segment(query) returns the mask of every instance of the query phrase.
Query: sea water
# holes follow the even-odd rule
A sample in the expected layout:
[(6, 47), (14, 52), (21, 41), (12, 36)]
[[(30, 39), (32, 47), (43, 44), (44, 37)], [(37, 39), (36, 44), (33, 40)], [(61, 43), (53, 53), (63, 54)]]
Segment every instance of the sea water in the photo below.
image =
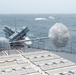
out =
[[(5, 35), (2, 29), (3, 29), (4, 25), (7, 25), (14, 30), (15, 30), (15, 25), (18, 32), (23, 26), (27, 26), (30, 31), (27, 33), (27, 37), (30, 37), (32, 40), (32, 38), (43, 37), (48, 37), (48, 33), (50, 28), (56, 23), (63, 23), (66, 27), (67, 25), (68, 30), (69, 28), (70, 36), (70, 40), (67, 46), (67, 47), (64, 48), (64, 50), (69, 50), (76, 51), (76, 47), (75, 49), (76, 45), (76, 14), (0, 14), (0, 37), (5, 37)], [(52, 41), (47, 40), (43, 42), (46, 42), (42, 44), (44, 44), (44, 48), (52, 50), (56, 49), (55, 48), (51, 42)], [(37, 43), (39, 46), (39, 43), (38, 42), (34, 42)]]

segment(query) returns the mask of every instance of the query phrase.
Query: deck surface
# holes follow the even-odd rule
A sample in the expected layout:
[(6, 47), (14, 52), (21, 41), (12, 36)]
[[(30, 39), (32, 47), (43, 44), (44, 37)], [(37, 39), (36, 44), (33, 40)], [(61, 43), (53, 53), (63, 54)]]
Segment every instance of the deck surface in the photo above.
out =
[(0, 75), (76, 75), (76, 67), (75, 63), (72, 62), (56, 54), (51, 52), (51, 51), (42, 50), (38, 49), (30, 49), (29, 47), (29, 49), (21, 51), (22, 50), (16, 50), (4, 51), (0, 52)]

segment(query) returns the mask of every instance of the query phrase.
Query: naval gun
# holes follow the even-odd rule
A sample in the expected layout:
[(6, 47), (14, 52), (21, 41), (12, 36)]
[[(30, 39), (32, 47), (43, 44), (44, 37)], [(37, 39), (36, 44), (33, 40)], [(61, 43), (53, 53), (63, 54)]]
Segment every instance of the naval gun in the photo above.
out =
[(28, 27), (23, 27), (22, 30), (21, 30), (17, 33), (15, 33), (9, 37), (10, 41), (16, 41), (22, 39), (26, 34), (29, 30)]
[(23, 37), (27, 35), (25, 34), (29, 31), (28, 27), (22, 27), (22, 30), (21, 30), (17, 32), (11, 29), (9, 26), (5, 25), (3, 29), (3, 30), (5, 33), (7, 39), (9, 39), (10, 43), (10, 44), (13, 48), (14, 45), (14, 47), (19, 46), (23, 46), (21, 42), (14, 42), (12, 41), (24, 40), (25, 38)]
[[(14, 44), (14, 46), (18, 46), (19, 48), (19, 44), (21, 47), (21, 44), (26, 42), (26, 43), (30, 41), (33, 41), (41, 39), (45, 39), (50, 38), (52, 42), (57, 49), (59, 49), (63, 47), (67, 47), (66, 46), (68, 43), (70, 36), (68, 28), (63, 24), (61, 23), (55, 23), (57, 24), (53, 25), (49, 31), (49, 33), (48, 37), (36, 38), (29, 40), (31, 39), (25, 39), (24, 37), (29, 30), (28, 27), (23, 27), (21, 31), (12, 33), (12, 34), (9, 38), (10, 43), (13, 47)], [(7, 28), (7, 30), (8, 30), (8, 29)]]
[(10, 50), (10, 46), (9, 41), (8, 39), (4, 37), (0, 37), (0, 51), (5, 50)]
[(16, 32), (9, 27), (10, 26), (5, 25), (3, 29), (4, 33), (5, 31), (6, 38), (8, 38), (13, 34)]
[(22, 30), (21, 29), (18, 33), (16, 32), (12, 35), (9, 37), (10, 41), (16, 41), (22, 39), (26, 34), (29, 30), (28, 27), (23, 27)]
[(10, 28), (10, 27), (6, 25), (7, 26), (4, 26), (3, 30), (5, 33), (7, 39), (8, 37), (10, 41), (13, 41), (22, 40), (25, 35), (26, 37), (26, 33), (29, 31), (28, 27), (23, 27), (22, 30), (21, 30), (18, 32), (16, 32)]
[(24, 43), (18, 42), (12, 42), (14, 41), (23, 40), (24, 38), (23, 37), (27, 35), (25, 34), (29, 31), (28, 27), (23, 27), (22, 30), (21, 30), (18, 32), (16, 32), (9, 37), (9, 39), (11, 43), (10, 42), (11, 47), (17, 47), (17, 48), (25, 46), (22, 44)]

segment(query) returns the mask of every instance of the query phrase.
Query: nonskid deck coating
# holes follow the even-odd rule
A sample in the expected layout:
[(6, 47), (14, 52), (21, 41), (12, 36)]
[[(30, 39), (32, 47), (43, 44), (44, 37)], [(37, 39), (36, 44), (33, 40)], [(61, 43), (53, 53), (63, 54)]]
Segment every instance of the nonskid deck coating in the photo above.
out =
[(72, 75), (76, 75), (76, 67), (75, 63), (72, 62), (57, 55), (49, 51), (45, 51), (41, 50), (43, 51), (39, 50), (41, 51), (27, 52), (28, 53), (24, 52), (26, 53), (22, 52), (23, 53), (18, 52), (21, 54), (16, 54), (6, 55), (0, 56), (0, 75), (67, 75), (65, 74), (70, 75), (68, 74)]

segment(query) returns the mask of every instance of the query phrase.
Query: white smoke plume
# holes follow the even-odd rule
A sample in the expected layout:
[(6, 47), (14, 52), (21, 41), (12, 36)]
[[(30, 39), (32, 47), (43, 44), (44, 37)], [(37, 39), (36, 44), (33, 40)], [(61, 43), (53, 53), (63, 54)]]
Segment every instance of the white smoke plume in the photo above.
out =
[(64, 24), (60, 23), (55, 23), (57, 24), (53, 25), (49, 31), (49, 36), (48, 36), (52, 41), (55, 47), (58, 48), (66, 47), (66, 46), (68, 43), (70, 35), (68, 29)]

